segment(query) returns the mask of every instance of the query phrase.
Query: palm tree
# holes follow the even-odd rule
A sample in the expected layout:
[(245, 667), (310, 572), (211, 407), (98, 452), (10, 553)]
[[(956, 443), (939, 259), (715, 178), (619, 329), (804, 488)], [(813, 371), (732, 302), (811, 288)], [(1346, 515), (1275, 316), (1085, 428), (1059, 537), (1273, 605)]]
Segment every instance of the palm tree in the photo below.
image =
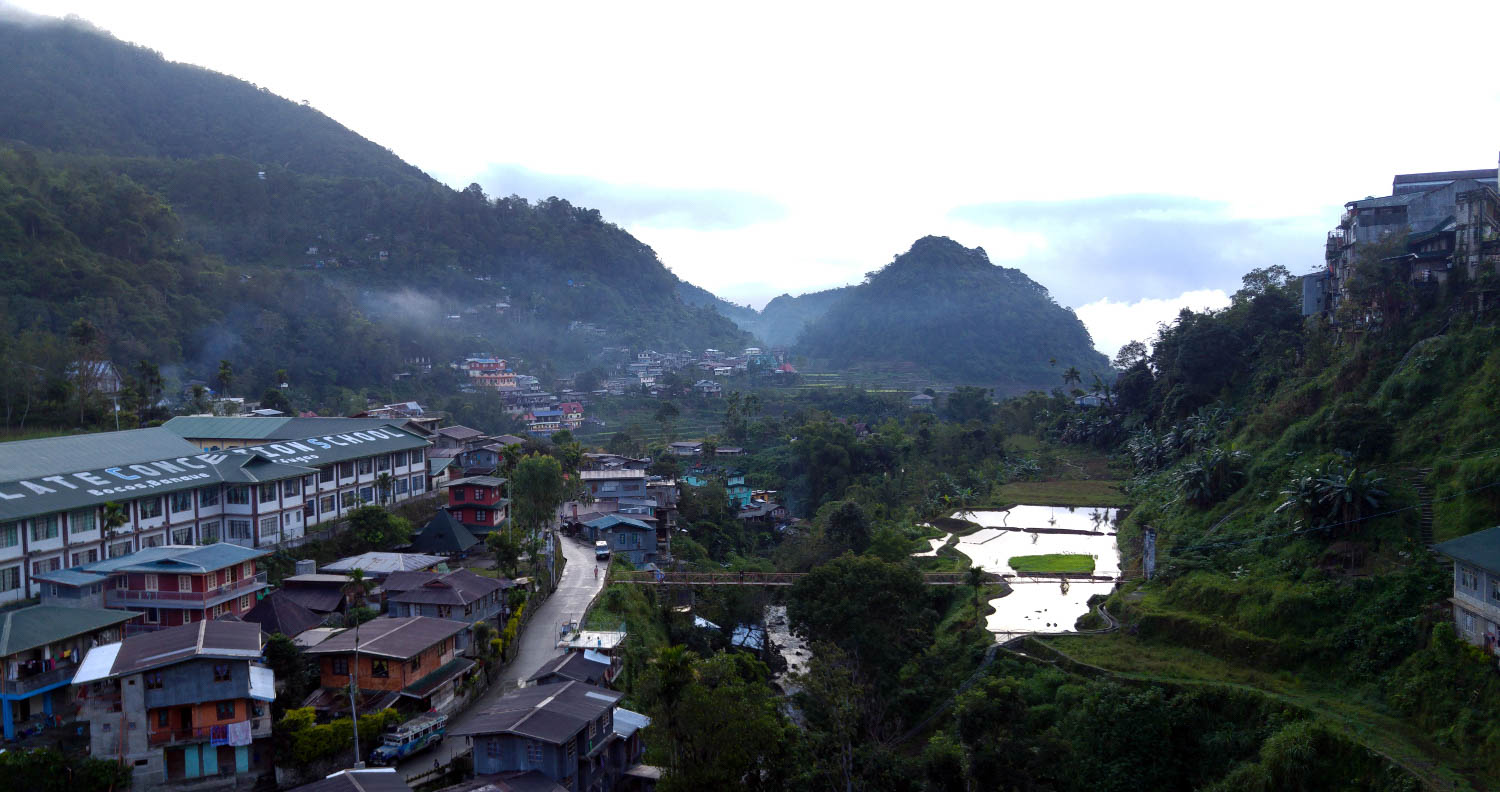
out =
[(363, 568), (355, 568), (348, 574), (349, 580), (342, 589), (342, 593), (349, 598), (349, 611), (357, 607), (363, 607), (370, 590), (375, 585), (375, 581), (366, 579)]
[(970, 566), (967, 571), (966, 578), (966, 583), (973, 590), (974, 604), (977, 618), (981, 604), (981, 592), (985, 582), (983, 569), (977, 566)]
[(1081, 374), (1075, 366), (1071, 366), (1065, 370), (1062, 376), (1065, 385), (1071, 384), (1075, 386), (1081, 382)]
[(128, 513), (122, 504), (115, 502), (106, 502), (103, 506), (102, 520), (103, 534), (106, 540), (113, 538), (115, 532), (129, 521)]
[(232, 365), (230, 361), (221, 359), (216, 376), (221, 388), (220, 397), (228, 397), (228, 391), (234, 379), (234, 373)]
[(393, 480), (391, 476), (388, 472), (382, 472), (377, 476), (375, 482), (379, 495), (380, 505), (385, 505), (390, 495), (393, 485)]

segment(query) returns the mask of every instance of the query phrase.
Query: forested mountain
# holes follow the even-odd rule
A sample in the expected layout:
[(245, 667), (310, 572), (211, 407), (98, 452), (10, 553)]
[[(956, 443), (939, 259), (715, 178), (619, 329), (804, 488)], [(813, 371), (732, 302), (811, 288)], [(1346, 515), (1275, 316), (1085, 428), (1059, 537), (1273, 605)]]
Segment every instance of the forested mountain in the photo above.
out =
[(838, 367), (866, 364), (910, 364), (943, 380), (987, 385), (1007, 394), (1059, 386), (1063, 372), (1076, 367), (1087, 386), (1093, 375), (1108, 372), (1108, 360), (1094, 349), (1088, 331), (1072, 312), (1056, 304), (1045, 289), (1018, 270), (992, 265), (982, 248), (968, 249), (945, 237), (925, 237), (860, 285), (797, 299), (833, 297), (824, 314), (807, 322), (796, 349), (810, 359)]
[[(235, 363), (243, 389), (257, 394), (280, 368), (302, 383), (327, 377), (327, 387), (359, 388), (388, 381), (408, 357), (431, 358), (481, 350), (571, 367), (605, 344), (737, 348), (750, 336), (712, 310), (690, 306), (675, 296), (679, 282), (648, 247), (592, 211), (555, 198), (533, 204), (516, 197), (491, 200), (476, 186), (455, 192), (316, 111), (233, 78), (167, 60), (74, 22), (26, 25), (0, 21), (0, 137), (10, 140), (0, 161), (0, 225), (7, 287), (0, 324), (13, 340), (24, 329), (59, 337), (79, 317), (95, 321), (110, 356), (123, 367), (140, 360), (183, 365), (183, 377), (210, 379), (220, 358)], [(568, 330), (574, 320), (593, 326)]]
[(760, 311), (724, 300), (703, 289), (684, 282), (677, 291), (684, 301), (691, 305), (705, 306), (713, 308), (770, 347), (791, 347), (807, 324), (827, 311), (850, 287), (841, 287), (794, 296), (783, 294), (773, 299)]

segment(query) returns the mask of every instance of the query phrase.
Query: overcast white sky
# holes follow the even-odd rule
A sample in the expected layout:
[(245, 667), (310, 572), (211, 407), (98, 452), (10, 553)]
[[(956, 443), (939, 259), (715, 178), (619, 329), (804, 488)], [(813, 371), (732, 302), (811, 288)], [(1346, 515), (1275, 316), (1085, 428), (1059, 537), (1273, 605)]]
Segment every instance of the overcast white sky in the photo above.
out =
[(1492, 79), (1500, 3), (1168, 3), (910, 4), (832, 3), (562, 3), (124, 2), (120, 0), (18, 0), (21, 7), (49, 15), (76, 14), (125, 39), (303, 100), (456, 188), (478, 180), (491, 195), (558, 196), (598, 209), (647, 243), (683, 278), (743, 304), (856, 281), (928, 234), (946, 235), (1028, 273), (1087, 321), (1101, 351), (1146, 335), (1180, 306), (1222, 305), (1250, 267), (1280, 263), (1301, 274), (1321, 263), (1322, 239), (1346, 200), (1388, 192), (1392, 173), (1495, 166), (1500, 146), (1500, 83)]

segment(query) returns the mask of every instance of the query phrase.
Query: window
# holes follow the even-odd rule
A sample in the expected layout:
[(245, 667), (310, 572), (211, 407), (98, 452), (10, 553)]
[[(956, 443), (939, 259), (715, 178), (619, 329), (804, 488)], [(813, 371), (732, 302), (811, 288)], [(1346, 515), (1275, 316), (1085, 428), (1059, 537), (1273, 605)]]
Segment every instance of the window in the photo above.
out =
[(352, 491), (345, 491), (340, 494), (340, 504), (342, 509), (348, 509), (353, 506), (355, 498), (355, 493)]
[(358, 474), (362, 476), (371, 474), (373, 467), (372, 460), (369, 458), (362, 458), (357, 461)]
[(32, 572), (33, 576), (41, 575), (53, 571), (60, 569), (60, 559), (52, 559), (32, 563)]
[(464, 493), (464, 489), (461, 487), (453, 487), (452, 490), (453, 499), (458, 500), (463, 500), (465, 496)]
[(160, 622), (160, 614), (158, 608), (146, 608), (143, 620), (144, 622), (154, 624)]
[(250, 501), (249, 498), (249, 490), (247, 486), (232, 486), (227, 488), (225, 502), (232, 505), (248, 505)]
[(1489, 579), (1489, 598), (1492, 603), (1500, 604), (1500, 578), (1491, 576)]
[(211, 589), (216, 588), (219, 584), (219, 577), (218, 572), (209, 572), (206, 576), (206, 588)]
[(219, 504), (220, 498), (220, 489), (216, 486), (211, 486), (198, 489), (199, 506), (204, 507), (215, 506)]
[(19, 544), (20, 538), (19, 524), (15, 521), (0, 524), (0, 547), (11, 547)]
[(300, 515), (300, 512), (294, 511), (288, 511), (283, 514), (283, 526), (287, 528), (292, 528), (297, 519)]
[(213, 680), (216, 682), (230, 681), (232, 676), (230, 663), (220, 663), (213, 666)]
[(0, 591), (8, 591), (15, 590), (20, 588), (20, 565), (4, 568), (0, 568)]
[(242, 564), (242, 575), (247, 578), (253, 576), (254, 572), (254, 566), (253, 562), (247, 561)]
[(151, 519), (161, 517), (163, 513), (162, 508), (163, 506), (161, 497), (145, 498), (137, 500), (140, 519)]
[(382, 455), (376, 459), (378, 471), (386, 471), (390, 469), (391, 465), (391, 461), (389, 455)]
[(364, 487), (359, 490), (359, 496), (361, 500), (367, 503), (373, 503), (373, 488), (369, 487)]
[(218, 541), (219, 537), (219, 521), (208, 521), (200, 524), (200, 542), (205, 545), (212, 544)]
[(159, 591), (159, 580), (157, 574), (144, 574), (144, 590), (149, 591)]
[(163, 542), (163, 538), (160, 534), (144, 538), (141, 546), (146, 547), (155, 547), (160, 546)]
[(405, 495), (408, 491), (409, 487), (407, 479), (403, 478), (400, 478), (395, 481), (395, 491), (398, 496)]
[(192, 545), (192, 530), (190, 525), (184, 527), (174, 528), (171, 533), (172, 537), (172, 543), (176, 545)]
[(331, 495), (330, 496), (326, 496), (321, 499), (321, 513), (326, 514), (330, 514), (336, 512), (335, 497)]
[(40, 541), (59, 537), (59, 515), (52, 514), (36, 518), (32, 521), (31, 536), (31, 541)]
[(485, 750), (486, 754), (489, 758), (498, 759), (503, 757), (503, 748), (500, 739), (490, 739), (485, 741)]
[(353, 462), (345, 462), (340, 464), (339, 475), (340, 479), (345, 479), (354, 477), (355, 473), (355, 466)]
[(270, 539), (274, 539), (279, 532), (280, 518), (275, 516), (261, 518), (260, 523), (260, 531), (262, 540)]
[(177, 590), (181, 592), (187, 592), (192, 590), (192, 579), (190, 575), (177, 575)]
[(371, 659), (372, 676), (378, 678), (389, 678), (389, 666), (388, 661), (380, 659)]
[(236, 702), (232, 700), (216, 702), (216, 715), (218, 720), (231, 720), (235, 718), (236, 714)]
[(93, 508), (70, 512), (68, 521), (70, 533), (74, 534), (90, 532), (97, 529), (97, 516)]
[[(1460, 569), (1460, 586), (1465, 589), (1472, 590), (1477, 590), (1478, 586), (1478, 579), (1473, 568), (1463, 565)], [(35, 529), (33, 529), (33, 537), (35, 540)]]
[(409, 452), (409, 463), (412, 465), (417, 465), (422, 463), (424, 458), (424, 453), (422, 449), (416, 449)]
[(184, 610), (182, 613), (182, 618), (183, 624), (190, 624), (193, 620), (194, 611), (188, 610)]
[(334, 479), (334, 470), (332, 465), (330, 465), (319, 469), (319, 483), (331, 483)]
[(543, 752), (542, 743), (537, 740), (527, 740), (526, 747), (527, 759), (529, 763), (536, 764), (540, 764), (543, 759)]
[(296, 478), (285, 480), (282, 484), (283, 495), (289, 498), (299, 496), (301, 492), (301, 482), (300, 478)]
[(159, 672), (151, 672), (144, 675), (144, 687), (148, 690), (157, 690), (162, 689), (163, 685), (162, 674)]
[(231, 540), (237, 539), (248, 540), (251, 538), (252, 530), (252, 524), (250, 520), (244, 519), (231, 519), (226, 521), (226, 536)]
[(410, 478), (411, 484), (411, 492), (416, 493), (424, 491), (425, 485), (425, 479), (421, 476), (414, 476)]
[(1471, 634), (1474, 632), (1476, 623), (1476, 614), (1469, 611), (1461, 609), (1462, 617), (1462, 627), (1464, 632)]
[(239, 605), (240, 612), (251, 610), (251, 603), (252, 599), (250, 595), (244, 595), (240, 598)]
[(483, 509), (476, 509), (474, 512), (476, 522), (486, 522), (489, 518), (488, 511)]
[(338, 676), (349, 676), (348, 659), (346, 658), (336, 657), (331, 659), (331, 674)]
[(192, 490), (185, 490), (183, 491), (173, 492), (170, 496), (170, 504), (172, 512), (183, 512), (191, 510), (193, 505), (192, 500)]
[(162, 708), (157, 710), (157, 724), (158, 728), (163, 729), (169, 728), (170, 722), (170, 710), (166, 708)]
[(129, 540), (111, 545), (109, 551), (110, 558), (118, 558), (132, 553), (132, 546)]
[(420, 670), (422, 663), (422, 659), (421, 655), (416, 656), (409, 662), (410, 671), (414, 673)]
[(260, 484), (258, 490), (258, 503), (276, 502), (278, 494), (278, 485), (274, 483)]

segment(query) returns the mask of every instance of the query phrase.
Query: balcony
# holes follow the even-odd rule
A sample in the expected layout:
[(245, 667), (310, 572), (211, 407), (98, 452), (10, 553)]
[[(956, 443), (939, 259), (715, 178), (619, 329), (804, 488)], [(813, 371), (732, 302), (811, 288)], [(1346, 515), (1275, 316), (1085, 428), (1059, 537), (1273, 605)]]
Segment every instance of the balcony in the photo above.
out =
[[(149, 744), (154, 747), (182, 743), (198, 743), (211, 742), (216, 736), (221, 739), (227, 738), (227, 729), (230, 723), (222, 723), (213, 725), (151, 732), (148, 738)], [(252, 740), (270, 736), (270, 717), (249, 719), (252, 725)]]
[(162, 606), (169, 607), (176, 605), (202, 607), (219, 598), (253, 591), (267, 585), (267, 572), (262, 572), (256, 575), (220, 585), (201, 592), (195, 591), (153, 591), (129, 589), (106, 589), (105, 594), (106, 607), (114, 607), (118, 605), (134, 605), (138, 607)]
[(29, 695), (40, 689), (59, 683), (69, 682), (77, 671), (77, 665), (69, 663), (53, 669), (28, 676), (22, 676), (17, 679), (8, 679), (3, 682), (3, 690), (6, 694)]

